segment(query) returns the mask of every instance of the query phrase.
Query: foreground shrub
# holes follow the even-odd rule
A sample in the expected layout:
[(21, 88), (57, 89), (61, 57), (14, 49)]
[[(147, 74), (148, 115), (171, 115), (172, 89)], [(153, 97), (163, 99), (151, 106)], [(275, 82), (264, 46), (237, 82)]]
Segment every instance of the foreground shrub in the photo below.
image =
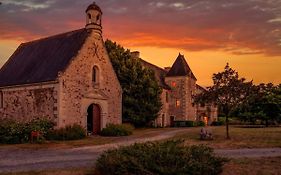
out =
[(85, 129), (80, 126), (80, 125), (75, 124), (73, 125), (69, 125), (63, 128), (56, 129), (54, 130), (50, 130), (47, 135), (47, 139), (50, 140), (77, 140), (82, 139), (86, 137), (86, 133)]
[(6, 119), (7, 120), (1, 120), (0, 123), (0, 143), (9, 144), (14, 144), (25, 143), (30, 141), (30, 135), (32, 131), (39, 131), (42, 135), (42, 137), (46, 136), (47, 132), (52, 128), (53, 128), (54, 124), (50, 121), (46, 119), (34, 119), (29, 122), (18, 122), (14, 120), (10, 120)]
[(131, 135), (134, 129), (135, 128), (131, 125), (127, 124), (109, 124), (105, 127), (107, 128), (103, 128), (100, 134), (100, 135), (105, 136), (126, 136)]
[(192, 174), (190, 175), (218, 174), (222, 172), (222, 166), (227, 160), (223, 158), (217, 157), (214, 154), (212, 149), (208, 147), (202, 145), (196, 146), (192, 146), (188, 147), (183, 145), (183, 141), (177, 140), (178, 141), (155, 142), (150, 142), (139, 144), (135, 144), (131, 146), (126, 147), (122, 147), (118, 149), (107, 151), (99, 157), (96, 164), (96, 168), (97, 174), (109, 175), (136, 175), (134, 174), (143, 175), (175, 175)]

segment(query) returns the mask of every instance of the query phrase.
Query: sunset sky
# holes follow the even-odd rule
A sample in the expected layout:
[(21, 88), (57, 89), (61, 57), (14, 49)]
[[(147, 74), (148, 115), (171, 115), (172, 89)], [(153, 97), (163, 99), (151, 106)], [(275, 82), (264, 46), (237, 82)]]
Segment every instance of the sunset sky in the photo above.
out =
[[(267, 83), (272, 82), (276, 84), (281, 83), (281, 0), (95, 0), (103, 12), (103, 36), (117, 42), (133, 51), (137, 50), (141, 52), (141, 57), (146, 60), (161, 67), (171, 66), (173, 62), (179, 53), (184, 54), (200, 85), (207, 86), (212, 84), (211, 75), (216, 72), (222, 71), (227, 62), (244, 77), (249, 80), (253, 79), (255, 83)], [(0, 9), (0, 66), (4, 64), (20, 43), (85, 27), (85, 9), (93, 1), (87, 0), (1, 0)]]

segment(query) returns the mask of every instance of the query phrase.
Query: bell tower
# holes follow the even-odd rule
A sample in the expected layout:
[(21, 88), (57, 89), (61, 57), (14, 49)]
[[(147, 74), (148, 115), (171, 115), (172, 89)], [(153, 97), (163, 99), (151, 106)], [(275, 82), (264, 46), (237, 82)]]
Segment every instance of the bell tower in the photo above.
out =
[(93, 3), (88, 6), (86, 10), (86, 24), (85, 28), (87, 29), (91, 29), (96, 33), (101, 35), (102, 33), (102, 12), (99, 6), (98, 7), (94, 1)]

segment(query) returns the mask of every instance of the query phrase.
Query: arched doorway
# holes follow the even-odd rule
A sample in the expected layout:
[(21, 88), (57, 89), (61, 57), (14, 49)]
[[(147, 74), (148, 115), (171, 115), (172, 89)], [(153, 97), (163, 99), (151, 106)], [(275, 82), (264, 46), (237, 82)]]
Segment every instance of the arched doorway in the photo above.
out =
[(87, 112), (87, 131), (94, 134), (99, 134), (99, 133), (101, 130), (101, 110), (99, 106), (100, 105), (94, 104), (92, 104), (88, 107)]

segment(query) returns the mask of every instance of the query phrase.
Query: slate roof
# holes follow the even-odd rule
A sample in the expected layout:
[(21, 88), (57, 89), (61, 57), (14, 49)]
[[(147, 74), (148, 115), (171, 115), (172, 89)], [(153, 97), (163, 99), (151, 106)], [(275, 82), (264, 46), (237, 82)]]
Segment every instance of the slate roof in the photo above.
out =
[(197, 89), (202, 91), (203, 92), (207, 91), (207, 89), (197, 84), (196, 83), (196, 87)]
[(159, 67), (144, 60), (140, 59), (141, 62), (143, 66), (150, 69), (154, 71), (156, 78), (160, 86), (165, 89), (169, 90), (171, 89), (165, 82), (165, 77), (167, 73), (168, 72), (163, 69)]
[(65, 70), (69, 63), (72, 58), (76, 56), (90, 33), (85, 28), (73, 31), (57, 35), (46, 38), (33, 41), (21, 44), (14, 53), (4, 65), (0, 70), (0, 87), (16, 85), (54, 81), (57, 79), (59, 72)]
[(179, 76), (189, 76), (194, 79), (197, 80), (190, 68), (186, 61), (184, 57), (184, 55), (179, 54), (179, 55), (172, 66), (172, 67), (169, 71), (166, 76), (168, 77)]

